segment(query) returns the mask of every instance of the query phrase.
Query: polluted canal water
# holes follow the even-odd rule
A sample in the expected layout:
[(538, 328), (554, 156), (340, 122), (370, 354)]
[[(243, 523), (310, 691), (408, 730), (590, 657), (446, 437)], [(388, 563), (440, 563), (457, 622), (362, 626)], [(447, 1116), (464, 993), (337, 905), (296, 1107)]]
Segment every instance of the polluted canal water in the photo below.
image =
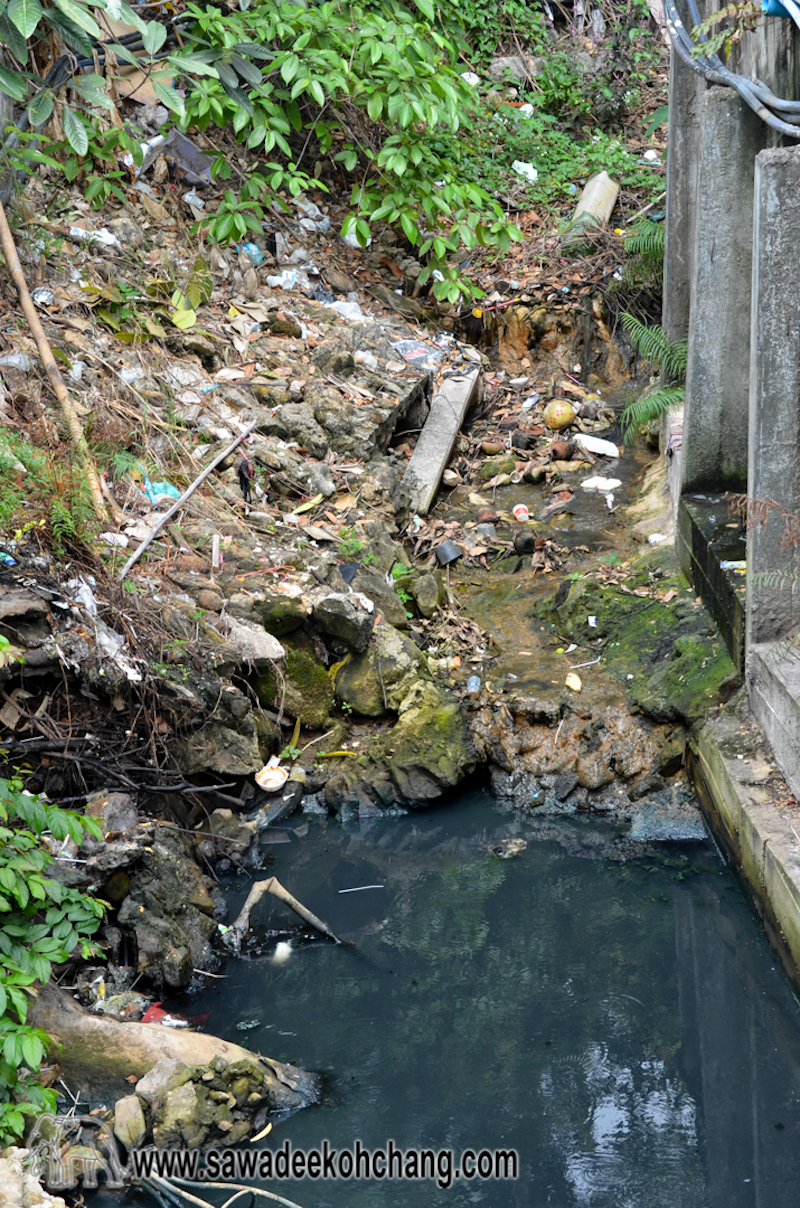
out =
[[(625, 829), (594, 816), (547, 817), (510, 811), (479, 790), (420, 814), (346, 822), (307, 814), (287, 826), (272, 871), (354, 948), (292, 939), (275, 957), (276, 937), (265, 938), (249, 960), (229, 961), (193, 1009), (209, 1012), (208, 1031), (327, 1074), (321, 1104), (277, 1123), (259, 1147), (451, 1150), (453, 1172), (464, 1150), (514, 1150), (519, 1156), (516, 1180), (453, 1179), (450, 1186), (439, 1186), (437, 1181), (269, 1180), (262, 1185), (307, 1208), (485, 1204), (486, 1208), (796, 1208), (800, 1186), (800, 1013), (792, 989), (769, 950), (762, 931), (710, 840), (637, 846), (625, 837)], [(272, 930), (297, 922), (280, 904), (262, 902), (252, 923)], [(514, 859), (497, 858), (503, 840), (523, 839), (528, 846)], [(442, 1184), (450, 1182), (449, 1158), (439, 1158)]]

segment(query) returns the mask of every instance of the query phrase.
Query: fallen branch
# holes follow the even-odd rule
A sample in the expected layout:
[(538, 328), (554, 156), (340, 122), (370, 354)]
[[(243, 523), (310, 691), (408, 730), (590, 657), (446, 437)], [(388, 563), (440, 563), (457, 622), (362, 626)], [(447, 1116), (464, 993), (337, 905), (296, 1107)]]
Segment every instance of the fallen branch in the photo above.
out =
[(43, 329), (28, 288), (4, 208), (0, 201), (0, 244), (20, 299), (22, 310), (35, 341), (43, 364), (57, 399), (73, 445), (81, 460), (93, 498), (95, 512), (99, 520), (108, 521), (108, 513), (99, 477), (86, 441), (83, 429), (53, 355), (52, 350)]
[[(290, 1208), (300, 1208), (296, 1203), (263, 1188), (256, 1188), (237, 1183), (207, 1182), (200, 1183), (175, 1177), (170, 1181), (157, 1176), (151, 1176), (142, 1184), (152, 1190), (159, 1189), (165, 1193), (173, 1203), (181, 1199), (186, 1203), (207, 1208), (213, 1208), (209, 1202), (181, 1189), (183, 1187), (201, 1190), (221, 1190), (234, 1193), (225, 1202), (222, 1208), (228, 1208), (245, 1193), (252, 1196), (269, 1199)], [(180, 1184), (181, 1188), (174, 1185)]]
[(209, 476), (216, 467), (237, 448), (240, 443), (250, 434), (256, 425), (255, 420), (222, 452), (209, 464), (168, 511), (159, 520), (128, 560), (120, 571), (118, 578), (120, 582), (125, 578), (128, 572), (139, 559), (161, 530), (185, 504), (197, 489)]
[(224, 934), (225, 942), (236, 951), (239, 951), (243, 937), (249, 926), (250, 915), (254, 907), (266, 894), (270, 894), (285, 904), (309, 925), (337, 944), (343, 943), (324, 922), (305, 907), (285, 889), (274, 876), (265, 880), (254, 883), (236, 920)]

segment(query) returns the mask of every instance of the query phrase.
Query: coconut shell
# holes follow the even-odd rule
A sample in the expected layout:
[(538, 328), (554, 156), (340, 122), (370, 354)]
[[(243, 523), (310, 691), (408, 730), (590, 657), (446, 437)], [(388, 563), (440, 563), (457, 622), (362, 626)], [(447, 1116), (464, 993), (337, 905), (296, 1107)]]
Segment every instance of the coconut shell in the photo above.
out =
[(476, 515), (476, 523), (494, 523), (501, 519), (500, 515), (495, 509), (484, 507), (479, 509)]
[(552, 430), (558, 431), (567, 427), (575, 422), (575, 412), (571, 404), (566, 399), (553, 399), (546, 407), (543, 414), (544, 423)]
[(554, 460), (569, 461), (572, 457), (574, 452), (573, 447), (569, 442), (563, 441), (554, 441), (550, 446), (550, 452), (551, 456)]

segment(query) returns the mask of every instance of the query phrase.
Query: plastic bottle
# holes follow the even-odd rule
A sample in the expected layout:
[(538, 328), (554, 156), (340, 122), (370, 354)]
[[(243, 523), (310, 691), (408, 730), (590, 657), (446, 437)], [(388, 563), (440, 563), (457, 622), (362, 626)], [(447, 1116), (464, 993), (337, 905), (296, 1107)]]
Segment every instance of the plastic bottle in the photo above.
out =
[(467, 695), (471, 698), (475, 699), (480, 696), (481, 688), (481, 681), (479, 676), (473, 675), (467, 680)]
[(258, 245), (252, 242), (248, 242), (240, 245), (239, 250), (245, 253), (251, 261), (254, 267), (264, 263), (264, 256)]

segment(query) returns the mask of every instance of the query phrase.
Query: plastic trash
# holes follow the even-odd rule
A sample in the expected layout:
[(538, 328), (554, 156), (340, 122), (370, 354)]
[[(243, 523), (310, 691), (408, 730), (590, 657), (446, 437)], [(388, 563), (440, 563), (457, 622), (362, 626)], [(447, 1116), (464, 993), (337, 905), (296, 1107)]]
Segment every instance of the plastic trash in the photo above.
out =
[(597, 628), (597, 615), (589, 615), (587, 618), (587, 622), (590, 628)]
[(334, 304), (337, 300), (335, 293), (326, 287), (319, 284), (314, 291), (313, 296), (314, 300), (327, 304)]
[(106, 532), (98, 534), (98, 539), (108, 546), (122, 548), (127, 548), (129, 544), (129, 539), (123, 534)]
[(17, 561), (12, 556), (5, 552), (0, 552), (0, 564), (10, 567), (18, 565)]
[(582, 433), (574, 437), (574, 443), (579, 447), (591, 453), (615, 458), (619, 458), (620, 454), (618, 446), (609, 441)]
[(292, 198), (291, 202), (305, 217), (315, 221), (320, 221), (324, 217), (322, 212), (316, 204), (303, 197)]
[(721, 560), (720, 567), (723, 570), (729, 570), (738, 573), (745, 573), (747, 565), (746, 560)]
[(284, 270), (278, 275), (271, 275), (267, 276), (267, 284), (272, 288), (279, 288), (285, 290), (291, 290), (296, 288), (307, 289), (311, 289), (311, 283), (306, 273), (298, 269), (292, 269), (288, 270)]
[[(668, 539), (667, 535), (655, 533), (648, 536), (648, 542), (651, 546), (655, 546)], [(725, 569), (724, 565), (722, 569)]]
[(443, 361), (444, 353), (418, 340), (402, 339), (392, 343), (392, 347), (397, 351), (404, 360), (416, 368), (423, 369), (434, 369)]
[(83, 242), (92, 243), (98, 243), (109, 247), (120, 246), (119, 241), (116, 236), (105, 227), (98, 230), (91, 231), (77, 226), (73, 226), (68, 229), (68, 234), (71, 239)]
[(538, 178), (538, 171), (531, 163), (524, 161), (514, 160), (511, 166), (513, 171), (518, 175), (527, 179), (529, 183), (535, 183)]
[(469, 71), (460, 73), (461, 78), (469, 85), (476, 88), (480, 82), (479, 76), (476, 73)]
[(534, 114), (535, 110), (533, 105), (529, 103), (524, 103), (517, 110), (518, 115), (526, 119), (530, 119)]
[(193, 189), (183, 195), (183, 201), (192, 208), (202, 210), (205, 206), (205, 202), (197, 193), (195, 189)]
[(258, 245), (252, 242), (248, 242), (238, 246), (239, 251), (245, 253), (255, 267), (264, 263), (264, 256)]
[(14, 353), (7, 353), (0, 357), (0, 367), (6, 367), (16, 369), (24, 373), (29, 373), (33, 368), (33, 361), (26, 353), (16, 352)]
[(468, 696), (474, 699), (478, 698), (480, 696), (481, 688), (481, 681), (479, 676), (473, 675), (468, 680), (466, 690)]
[(46, 307), (52, 305), (55, 296), (53, 291), (46, 287), (39, 287), (31, 291), (31, 297), (35, 304), (40, 307)]
[(497, 540), (497, 533), (494, 525), (488, 522), (479, 524), (475, 530), (477, 535), (486, 540)]
[(288, 780), (289, 774), (286, 769), (279, 767), (279, 756), (272, 756), (268, 762), (255, 776), (256, 781), (263, 790), (271, 793), (279, 791)]
[(582, 481), (581, 485), (584, 490), (595, 489), (602, 492), (610, 492), (622, 485), (621, 480), (614, 478), (607, 478), (596, 475)]
[(365, 322), (367, 317), (361, 309), (360, 305), (356, 302), (352, 302), (336, 301), (337, 302), (327, 304), (327, 307), (337, 312), (341, 317), (350, 322)]
[[(342, 236), (343, 242), (349, 247), (354, 250), (364, 250), (355, 233), (356, 232), (351, 232), (346, 235)], [(372, 242), (371, 236), (368, 236), (366, 244), (366, 248), (370, 246)]]
[(158, 482), (154, 483), (145, 475), (143, 489), (151, 503), (155, 504), (159, 500), (164, 498), (177, 499), (181, 498), (181, 492), (174, 486), (167, 482)]
[(120, 369), (118, 375), (124, 384), (129, 385), (145, 377), (143, 370), (137, 367), (125, 368)]
[(153, 159), (159, 154), (167, 154), (167, 158), (172, 158), (185, 183), (189, 185), (207, 185), (211, 183), (211, 174), (212, 158), (199, 150), (188, 137), (173, 129), (157, 149)]
[(378, 364), (377, 357), (372, 353), (365, 351), (356, 351), (354, 355), (354, 361), (358, 364), (364, 364), (371, 372), (376, 372), (378, 368)]
[(645, 151), (642, 157), (644, 161), (654, 163), (659, 161), (659, 154), (655, 149), (650, 149)]
[(456, 560), (461, 558), (461, 552), (452, 540), (446, 540), (435, 548), (435, 554), (439, 565), (445, 566)]
[(84, 370), (88, 367), (86, 362), (80, 360), (72, 361), (72, 364), (68, 372), (71, 379), (78, 382), (82, 380)]
[(521, 412), (525, 412), (533, 409), (533, 408), (540, 400), (540, 396), (538, 393), (534, 393), (522, 402), (520, 409)]
[(582, 688), (582, 682), (580, 677), (572, 671), (566, 676), (565, 685), (571, 690), (577, 693), (581, 692)]
[(521, 503), (514, 506), (512, 510), (513, 517), (520, 523), (523, 523), (529, 520), (530, 516), (528, 507)]

